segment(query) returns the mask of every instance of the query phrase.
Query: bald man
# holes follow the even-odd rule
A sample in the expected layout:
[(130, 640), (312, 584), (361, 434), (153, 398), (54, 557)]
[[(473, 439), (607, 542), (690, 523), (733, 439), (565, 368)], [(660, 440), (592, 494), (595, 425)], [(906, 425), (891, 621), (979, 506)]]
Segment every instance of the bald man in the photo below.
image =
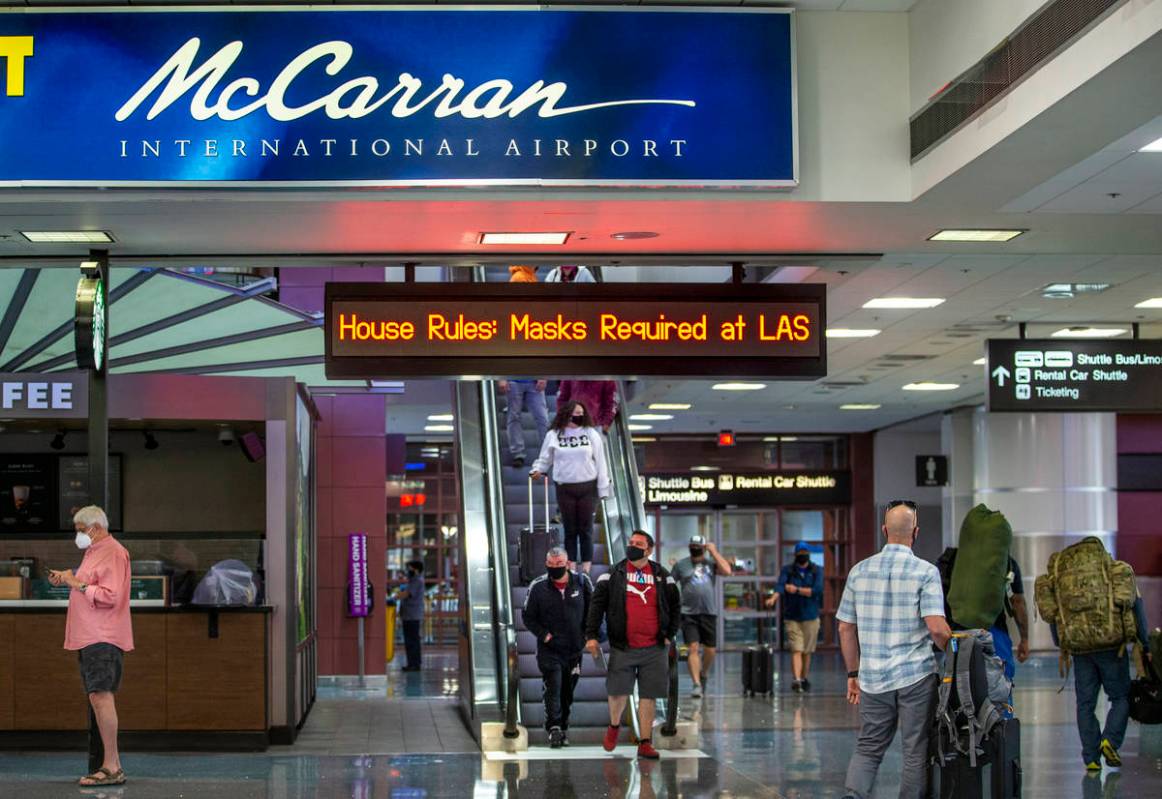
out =
[(881, 552), (855, 565), (849, 574), (837, 616), (842, 651), (848, 670), (848, 701), (859, 706), (861, 726), (857, 745), (847, 773), (845, 799), (869, 799), (880, 763), (898, 728), (902, 737), (903, 767), (899, 796), (903, 799), (920, 799), (927, 795), (927, 768), (928, 738), (935, 711), (938, 678), (932, 643), (944, 650), (952, 634), (945, 617), (940, 575), (936, 566), (915, 556), (912, 549), (919, 532), (916, 503), (905, 500), (889, 502), (882, 529), (887, 542)]

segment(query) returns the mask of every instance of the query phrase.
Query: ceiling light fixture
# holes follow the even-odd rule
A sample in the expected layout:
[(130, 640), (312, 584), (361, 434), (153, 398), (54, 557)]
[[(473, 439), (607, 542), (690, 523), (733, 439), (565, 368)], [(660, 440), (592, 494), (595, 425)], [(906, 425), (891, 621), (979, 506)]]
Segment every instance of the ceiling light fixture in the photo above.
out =
[(769, 443), (779, 442), (786, 443), (790, 443), (798, 441), (798, 437), (794, 436), (765, 436), (762, 441)]
[(627, 231), (625, 232), (619, 232), (611, 234), (610, 238), (621, 241), (649, 239), (659, 237), (660, 233), (649, 231)]
[(21, 235), (31, 243), (111, 243), (115, 241), (109, 232), (103, 231), (20, 231)]
[(1028, 229), (943, 229), (929, 237), (928, 241), (991, 243), (1002, 243), (1010, 241), (1025, 233)]
[(881, 404), (875, 403), (848, 403), (840, 406), (840, 410), (853, 411), (875, 410), (881, 408)]
[(630, 439), (634, 443), (648, 443), (655, 442), (658, 440), (654, 437), (644, 436), (635, 436)]
[(717, 391), (751, 391), (766, 389), (766, 384), (762, 383), (742, 382), (728, 382), (722, 383), (714, 384), (712, 388)]
[(863, 308), (868, 309), (879, 309), (910, 310), (935, 308), (945, 302), (944, 298), (887, 297), (886, 297), (872, 299), (864, 303)]
[(572, 232), (485, 232), (480, 235), (479, 243), (483, 245), (564, 245), (567, 241)]
[(628, 424), (628, 429), (631, 431), (644, 431), (653, 429), (652, 425), (636, 424)]
[(959, 384), (953, 383), (945, 383), (929, 381), (922, 381), (907, 384), (902, 387), (904, 391), (949, 391), (959, 389)]
[(1157, 152), (1162, 153), (1162, 137), (1153, 141), (1139, 149), (1138, 152)]
[(716, 466), (706, 465), (700, 465), (698, 466), (691, 467), (690, 471), (701, 472), (712, 472), (721, 471), (720, 467)]
[(869, 338), (879, 335), (882, 331), (878, 329), (861, 329), (839, 328), (827, 328), (824, 335), (828, 338)]
[(428, 415), (427, 420), (433, 422), (449, 422), (454, 421), (454, 414), (431, 414), (433, 415)]
[(634, 414), (629, 417), (632, 421), (666, 421), (674, 419), (674, 416), (670, 414), (664, 414), (646, 413), (644, 414)]
[(453, 432), (455, 429), (453, 425), (447, 424), (435, 424), (431, 425), (426, 425), (424, 429), (427, 432)]
[(1079, 326), (1074, 326), (1057, 330), (1051, 334), (1051, 338), (1110, 338), (1122, 335), (1128, 331), (1124, 328), (1106, 328)]
[(987, 360), (985, 357), (981, 357), (974, 360), (972, 363), (975, 366), (982, 366), (987, 365)]
[(1134, 308), (1149, 309), (1162, 309), (1162, 297), (1154, 297), (1135, 304)]
[(1041, 296), (1048, 299), (1071, 299), (1080, 294), (1100, 293), (1109, 289), (1112, 285), (1108, 283), (1051, 283), (1041, 289)]
[(693, 406), (688, 403), (653, 403), (648, 406), (648, 410), (688, 410)]

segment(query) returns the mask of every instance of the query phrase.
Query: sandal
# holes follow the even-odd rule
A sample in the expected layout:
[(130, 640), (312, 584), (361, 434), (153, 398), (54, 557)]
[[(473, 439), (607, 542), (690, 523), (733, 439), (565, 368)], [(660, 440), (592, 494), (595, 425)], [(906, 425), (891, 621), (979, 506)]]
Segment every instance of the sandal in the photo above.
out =
[(101, 767), (95, 772), (86, 776), (81, 778), (77, 783), (82, 787), (89, 787), (122, 785), (127, 781), (123, 770), (112, 772), (105, 767)]

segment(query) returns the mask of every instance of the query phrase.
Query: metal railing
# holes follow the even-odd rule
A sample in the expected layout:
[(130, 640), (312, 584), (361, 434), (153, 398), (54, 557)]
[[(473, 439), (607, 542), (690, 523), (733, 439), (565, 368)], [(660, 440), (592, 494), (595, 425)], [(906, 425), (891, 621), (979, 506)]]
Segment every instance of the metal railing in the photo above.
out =
[(505, 725), (503, 733), (505, 738), (514, 739), (519, 737), (520, 709), (520, 679), (519, 650), (514, 629), (510, 626), (507, 631), (507, 668), (508, 674), (507, 689), (505, 701)]

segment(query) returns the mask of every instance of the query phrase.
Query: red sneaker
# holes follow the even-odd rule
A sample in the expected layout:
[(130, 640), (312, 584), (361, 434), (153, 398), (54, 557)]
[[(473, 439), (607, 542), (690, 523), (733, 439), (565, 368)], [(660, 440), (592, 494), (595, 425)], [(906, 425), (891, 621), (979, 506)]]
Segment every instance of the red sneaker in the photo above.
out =
[(637, 757), (652, 760), (658, 760), (660, 756), (659, 752), (654, 748), (649, 740), (644, 740), (639, 743), (637, 753)]
[(616, 727), (611, 725), (607, 727), (603, 742), (603, 747), (607, 752), (611, 752), (616, 748), (620, 731), (620, 727)]

